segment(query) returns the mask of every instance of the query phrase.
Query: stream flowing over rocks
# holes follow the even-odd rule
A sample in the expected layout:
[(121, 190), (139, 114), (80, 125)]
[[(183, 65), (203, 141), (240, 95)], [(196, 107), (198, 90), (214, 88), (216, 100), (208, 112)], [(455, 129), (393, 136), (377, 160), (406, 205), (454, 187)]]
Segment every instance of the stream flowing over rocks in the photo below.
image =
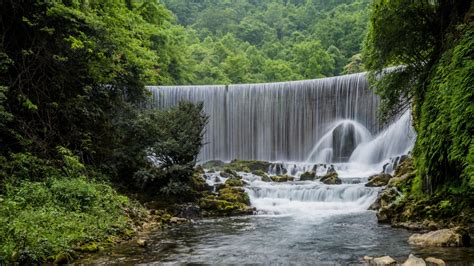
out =
[(206, 218), (151, 233), (145, 248), (138, 249), (135, 245), (125, 244), (103, 256), (93, 256), (83, 261), (128, 264), (158, 262), (162, 263), (223, 264), (359, 264), (364, 263), (364, 256), (372, 256), (374, 261), (388, 261), (391, 255), (393, 261), (404, 262), (410, 253), (423, 258), (430, 256), (457, 263), (474, 263), (474, 251), (469, 248), (448, 249), (409, 245), (410, 232), (378, 223), (378, 221), (391, 221), (393, 214), (389, 207), (402, 193), (392, 183), (398, 184), (404, 177), (396, 173), (397, 166), (404, 163), (413, 146), (416, 137), (411, 124), (411, 111), (407, 110), (384, 125), (376, 118), (380, 99), (369, 90), (365, 73), (323, 79), (291, 82), (218, 86), (158, 86), (149, 88), (154, 96), (151, 106), (163, 109), (176, 105), (180, 101), (203, 102), (205, 112), (211, 117), (205, 134), (205, 144), (199, 156), (204, 171), (202, 175), (210, 189), (198, 203)]

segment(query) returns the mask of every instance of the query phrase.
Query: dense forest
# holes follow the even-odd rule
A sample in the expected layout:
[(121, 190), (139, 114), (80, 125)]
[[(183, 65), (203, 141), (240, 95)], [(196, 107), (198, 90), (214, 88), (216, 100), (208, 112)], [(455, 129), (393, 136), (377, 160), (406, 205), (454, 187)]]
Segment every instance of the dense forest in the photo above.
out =
[[(465, 222), (472, 210), (474, 195), (474, 60), (473, 13), (470, 1), (296, 0), (254, 0), (250, 1), (180, 0), (149, 1), (145, 0), (84, 0), (26, 1), (1, 0), (0, 17), (0, 263), (71, 262), (79, 252), (98, 251), (97, 243), (114, 243), (120, 239), (132, 236), (150, 216), (138, 199), (160, 199), (173, 202), (199, 202), (204, 181), (196, 178), (196, 163), (208, 117), (200, 104), (183, 103), (168, 110), (151, 110), (146, 108), (149, 95), (145, 85), (256, 83), (319, 78), (368, 70), (375, 89), (382, 99), (384, 117), (391, 117), (412, 106), (414, 124), (418, 137), (413, 153), (415, 176), (399, 185), (405, 195), (389, 210), (393, 220), (417, 220), (435, 216), (441, 218), (464, 214), (457, 222)], [(228, 194), (229, 200), (217, 199), (211, 204), (229, 204), (236, 196)], [(160, 215), (159, 222), (169, 219), (169, 214)], [(226, 210), (243, 206), (225, 205)], [(379, 78), (388, 66), (392, 69)]]
[(315, 1), (201, 1), (167, 0), (163, 3), (172, 11), (179, 24), (185, 27), (184, 37), (190, 56), (189, 62), (191, 73), (189, 82), (193, 84), (217, 84), (266, 82), (309, 79), (333, 76), (343, 73), (353, 73), (362, 71), (360, 53), (368, 19), (369, 0)]

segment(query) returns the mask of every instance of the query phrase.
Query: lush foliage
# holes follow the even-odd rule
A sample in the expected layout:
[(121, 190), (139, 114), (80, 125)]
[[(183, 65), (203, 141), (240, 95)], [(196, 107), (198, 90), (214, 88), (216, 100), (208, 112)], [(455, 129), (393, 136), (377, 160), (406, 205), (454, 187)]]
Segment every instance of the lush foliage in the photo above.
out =
[[(360, 52), (368, 18), (367, 13), (370, 0), (359, 0), (353, 1), (345, 0), (329, 1), (309, 0), (287, 1), (250, 1), (240, 0), (236, 1), (200, 0), (164, 0), (165, 5), (174, 12), (179, 23), (187, 28), (187, 41), (191, 58), (193, 76), (192, 84), (219, 84), (282, 81), (333, 76), (346, 72), (356, 72), (361, 70), (360, 63), (354, 64), (355, 59), (350, 59)], [(352, 63), (352, 67), (343, 67)]]
[(113, 237), (133, 233), (133, 219), (139, 216), (144, 217), (143, 210), (126, 197), (118, 195), (111, 186), (101, 182), (97, 182), (85, 176), (86, 169), (70, 151), (64, 148), (58, 148), (59, 152), (62, 156), (62, 168), (52, 167), (49, 162), (26, 153), (18, 154), (13, 154), (8, 158), (3, 158), (1, 173), (7, 176), (7, 180), (3, 182), (0, 197), (0, 233), (2, 237), (0, 243), (0, 261), (9, 262), (15, 261), (28, 264), (46, 261), (54, 261), (61, 262), (70, 261), (77, 251), (83, 250), (92, 251), (91, 247), (97, 248), (93, 242), (102, 241), (113, 241)]
[(192, 172), (202, 141), (203, 129), (207, 121), (202, 111), (202, 106), (185, 103), (166, 111), (148, 110), (146, 84), (190, 83), (189, 57), (184, 46), (185, 29), (174, 24), (172, 15), (164, 6), (155, 1), (127, 0), (102, 1), (96, 0), (13, 1), (5, 0), (0, 11), (0, 250), (0, 261), (30, 263), (58, 259), (68, 261), (71, 249), (91, 242), (104, 240), (108, 237), (128, 233), (132, 225), (130, 210), (135, 209), (128, 198), (118, 195), (111, 184), (130, 190), (146, 187), (150, 196), (156, 197), (189, 193), (195, 183), (192, 177)]
[[(417, 174), (417, 178), (413, 183), (413, 193), (422, 195), (422, 192), (434, 193), (441, 190), (449, 191), (455, 188), (472, 190), (474, 175), (473, 169), (474, 125), (474, 109), (473, 79), (474, 63), (473, 59), (474, 47), (472, 27), (472, 12), (471, 1), (453, 1), (449, 0), (429, 1), (414, 1), (404, 0), (388, 1), (380, 0), (374, 2), (370, 22), (370, 26), (365, 45), (365, 63), (370, 70), (377, 89), (382, 98), (384, 114), (390, 116), (412, 105), (414, 123), (418, 136), (414, 152)], [(378, 76), (385, 68), (393, 66), (382, 77)]]

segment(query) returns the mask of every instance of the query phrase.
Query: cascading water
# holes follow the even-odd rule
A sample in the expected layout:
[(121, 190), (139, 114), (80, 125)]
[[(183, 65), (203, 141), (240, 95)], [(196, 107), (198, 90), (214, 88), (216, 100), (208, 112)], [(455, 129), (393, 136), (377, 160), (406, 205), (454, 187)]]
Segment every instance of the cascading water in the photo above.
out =
[[(183, 100), (204, 103), (204, 110), (210, 117), (205, 136), (204, 145), (199, 157), (202, 162), (215, 159), (223, 160), (244, 159), (253, 159), (269, 161), (282, 161), (303, 162), (311, 151), (314, 146), (335, 122), (345, 120), (355, 121), (374, 134), (380, 131), (382, 127), (375, 118), (380, 99), (369, 90), (364, 73), (336, 77), (312, 80), (258, 84), (247, 84), (223, 86), (161, 86), (149, 87), (153, 95), (153, 105), (158, 108), (168, 108)], [(345, 141), (345, 138), (334, 139), (334, 146), (344, 147), (339, 141)], [(348, 151), (343, 154), (348, 158)]]
[[(304, 171), (313, 171), (318, 175), (324, 175), (330, 168), (335, 169), (343, 180), (343, 184), (334, 186), (323, 184), (319, 181), (278, 183), (270, 183), (262, 182), (259, 177), (249, 174), (241, 173), (247, 183), (246, 189), (253, 205), (258, 209), (259, 213), (279, 215), (298, 215), (315, 217), (366, 210), (375, 199), (378, 189), (364, 187), (368, 176), (386, 170), (393, 170), (393, 167), (383, 167), (391, 160), (408, 152), (414, 143), (415, 135), (411, 125), (409, 110), (391, 125), (381, 125), (376, 118), (380, 99), (369, 90), (365, 73), (330, 78), (312, 80), (276, 83), (231, 85), (227, 86), (165, 86), (149, 87), (153, 95), (152, 103), (155, 107), (164, 109), (176, 105), (179, 101), (204, 102), (204, 110), (210, 117), (205, 136), (205, 144), (198, 158), (202, 161), (214, 160), (253, 159), (278, 162), (268, 169), (269, 174), (289, 174), (298, 178)], [(225, 178), (219, 177), (219, 173), (207, 173), (207, 182), (212, 185), (225, 182)]]

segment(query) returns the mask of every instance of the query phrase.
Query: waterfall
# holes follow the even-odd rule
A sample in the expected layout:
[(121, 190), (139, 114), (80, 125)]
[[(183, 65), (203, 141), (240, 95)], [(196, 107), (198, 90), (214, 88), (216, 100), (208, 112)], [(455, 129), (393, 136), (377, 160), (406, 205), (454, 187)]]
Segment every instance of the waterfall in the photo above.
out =
[[(155, 107), (165, 109), (175, 105), (180, 101), (204, 102), (204, 110), (210, 117), (204, 140), (205, 145), (199, 156), (200, 161), (212, 160), (253, 159), (271, 161), (282, 161), (303, 162), (309, 158), (317, 159), (318, 148), (314, 145), (325, 138), (320, 148), (324, 154), (322, 161), (347, 161), (356, 146), (367, 140), (367, 136), (376, 134), (384, 127), (377, 122), (376, 114), (380, 99), (368, 89), (368, 83), (364, 73), (312, 80), (257, 84), (246, 84), (222, 86), (149, 86), (153, 96), (152, 103)], [(328, 131), (334, 132), (327, 137)]]

